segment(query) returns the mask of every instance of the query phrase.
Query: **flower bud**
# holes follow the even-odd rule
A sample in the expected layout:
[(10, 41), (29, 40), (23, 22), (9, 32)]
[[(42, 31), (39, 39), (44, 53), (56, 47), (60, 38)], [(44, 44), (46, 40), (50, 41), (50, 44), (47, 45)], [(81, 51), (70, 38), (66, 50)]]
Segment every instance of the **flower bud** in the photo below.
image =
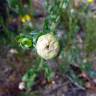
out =
[(18, 38), (17, 36), (17, 42), (19, 43), (20, 47), (22, 47), (24, 49), (28, 49), (32, 47), (33, 45), (33, 41), (31, 37), (28, 37), (21, 34)]

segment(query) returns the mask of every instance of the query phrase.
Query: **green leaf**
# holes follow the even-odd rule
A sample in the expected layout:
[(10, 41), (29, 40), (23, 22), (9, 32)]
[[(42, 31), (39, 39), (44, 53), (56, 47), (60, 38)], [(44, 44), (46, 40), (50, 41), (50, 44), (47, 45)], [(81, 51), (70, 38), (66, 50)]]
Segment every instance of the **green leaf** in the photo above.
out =
[(54, 75), (54, 72), (50, 69), (52, 68), (49, 68), (46, 64), (44, 67), (45, 73), (45, 77), (46, 75), (47, 80), (52, 80), (52, 79)]
[(88, 63), (84, 63), (86, 64), (82, 64), (80, 67), (81, 70), (84, 71), (88, 72), (92, 70), (92, 64)]
[(38, 73), (35, 72), (37, 71), (33, 68), (29, 70), (28, 71), (22, 78), (22, 81), (26, 82), (25, 83), (26, 88), (28, 88), (28, 89), (32, 87), (35, 82), (35, 79), (38, 74)]
[(35, 73), (31, 76), (30, 77), (29, 79), (26, 83), (26, 87), (29, 89), (32, 87), (35, 82), (35, 79), (37, 75)]

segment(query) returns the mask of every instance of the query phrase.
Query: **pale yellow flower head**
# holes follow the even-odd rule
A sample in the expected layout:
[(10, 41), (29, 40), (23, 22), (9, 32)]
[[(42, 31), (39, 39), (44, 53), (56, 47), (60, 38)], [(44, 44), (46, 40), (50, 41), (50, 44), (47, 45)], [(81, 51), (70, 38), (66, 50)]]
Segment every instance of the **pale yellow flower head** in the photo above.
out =
[(59, 43), (56, 37), (52, 34), (48, 33), (48, 34), (40, 36), (37, 41), (36, 47), (37, 51), (37, 54), (43, 58), (43, 59), (48, 60), (53, 58), (57, 56), (59, 52), (60, 48)]

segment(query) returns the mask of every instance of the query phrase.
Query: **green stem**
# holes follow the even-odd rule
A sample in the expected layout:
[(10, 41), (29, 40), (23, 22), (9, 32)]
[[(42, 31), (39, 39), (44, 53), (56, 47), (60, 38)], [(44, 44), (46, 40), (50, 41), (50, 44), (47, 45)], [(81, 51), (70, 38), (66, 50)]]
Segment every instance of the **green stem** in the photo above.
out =
[(41, 58), (38, 68), (38, 70), (41, 70), (43, 66), (43, 59)]

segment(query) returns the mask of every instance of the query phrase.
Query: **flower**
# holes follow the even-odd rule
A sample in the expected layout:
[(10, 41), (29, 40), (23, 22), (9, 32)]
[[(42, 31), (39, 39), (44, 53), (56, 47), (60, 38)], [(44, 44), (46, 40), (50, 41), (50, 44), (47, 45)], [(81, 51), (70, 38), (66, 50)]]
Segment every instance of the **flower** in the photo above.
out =
[(84, 3), (87, 4), (85, 3), (91, 4), (95, 1), (93, 0), (80, 0), (80, 2)]
[(42, 57), (43, 59), (48, 60), (53, 58), (57, 56), (59, 52), (60, 48), (59, 43), (57, 39), (53, 34), (49, 33), (44, 35), (43, 35), (38, 38), (36, 46), (37, 51), (38, 55)]
[(88, 0), (89, 5), (90, 4), (94, 2), (94, 0)]
[(30, 15), (26, 15), (22, 17), (21, 18), (22, 23), (24, 23), (28, 21), (31, 21), (31, 16)]

